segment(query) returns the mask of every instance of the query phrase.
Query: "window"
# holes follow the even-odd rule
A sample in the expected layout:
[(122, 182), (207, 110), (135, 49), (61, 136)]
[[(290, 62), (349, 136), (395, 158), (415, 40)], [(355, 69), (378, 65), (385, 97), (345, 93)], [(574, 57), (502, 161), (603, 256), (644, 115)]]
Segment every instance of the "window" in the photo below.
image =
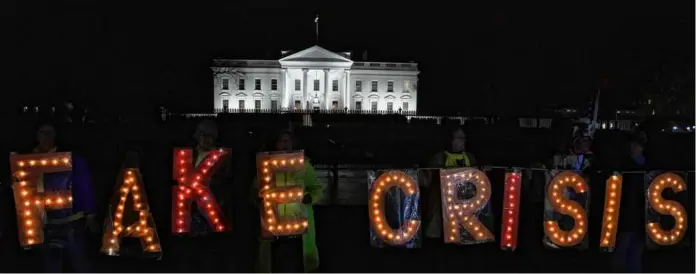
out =
[(297, 79), (296, 79), (294, 83), (295, 89), (295, 91), (300, 91), (301, 89), (301, 80)]
[(371, 104), (371, 110), (373, 111), (377, 111), (378, 102), (376, 101), (372, 101)]
[(332, 101), (332, 110), (337, 110), (338, 108), (338, 101)]
[(295, 109), (302, 109), (302, 105), (300, 100), (295, 100)]
[(274, 91), (278, 89), (278, 83), (277, 79), (271, 79), (271, 90), (275, 90)]
[(392, 112), (393, 110), (393, 102), (387, 102), (387, 111)]
[(255, 109), (257, 109), (257, 110), (261, 108), (261, 100), (255, 100)]
[(261, 90), (261, 79), (256, 78), (254, 83), (255, 85), (255, 90)]
[(404, 111), (408, 111), (409, 103), (407, 102), (403, 102), (402, 105), (402, 110)]
[(238, 108), (240, 109), (244, 109), (245, 107), (245, 101), (243, 100), (239, 100), (238, 103)]
[(226, 99), (222, 101), (223, 109), (225, 109), (225, 110), (229, 108), (229, 100)]
[(394, 86), (394, 82), (392, 81), (388, 81), (387, 90), (387, 92), (393, 92), (394, 90), (393, 91)]
[(373, 92), (377, 92), (378, 90), (378, 81), (372, 81), (371, 84), (371, 91)]
[(222, 81), (222, 90), (229, 90), (229, 79), (227, 78), (223, 78)]
[(355, 83), (355, 92), (361, 92), (362, 90), (362, 82), (361, 80), (357, 80)]
[(317, 79), (316, 78), (313, 82), (313, 90), (315, 91), (319, 91), (320, 87), (320, 81)]
[(409, 93), (411, 88), (411, 84), (410, 80), (404, 80), (404, 84), (403, 91), (405, 93)]
[(362, 110), (362, 102), (360, 101), (356, 101), (355, 104), (355, 110), (360, 111)]
[(240, 78), (238, 84), (238, 90), (245, 90), (245, 80), (244, 78)]
[(338, 80), (333, 80), (332, 83), (332, 91), (338, 91)]
[(276, 100), (271, 100), (271, 109), (278, 109), (278, 101)]

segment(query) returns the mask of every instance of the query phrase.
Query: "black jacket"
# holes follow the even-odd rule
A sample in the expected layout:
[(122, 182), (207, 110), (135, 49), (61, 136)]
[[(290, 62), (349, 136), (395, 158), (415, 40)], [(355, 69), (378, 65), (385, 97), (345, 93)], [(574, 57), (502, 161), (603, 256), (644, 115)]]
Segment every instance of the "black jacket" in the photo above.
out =
[[(623, 173), (621, 202), (618, 231), (642, 233), (645, 231), (645, 196), (644, 181), (645, 173)], [(617, 164), (616, 170), (621, 171), (642, 171), (649, 170), (648, 163), (641, 165), (637, 163), (626, 153), (625, 156), (619, 159)]]

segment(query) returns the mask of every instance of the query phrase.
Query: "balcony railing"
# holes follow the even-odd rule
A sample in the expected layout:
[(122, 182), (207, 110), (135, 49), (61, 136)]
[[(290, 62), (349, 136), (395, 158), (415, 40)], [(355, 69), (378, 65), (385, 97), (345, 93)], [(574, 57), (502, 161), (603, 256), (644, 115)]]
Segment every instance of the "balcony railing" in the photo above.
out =
[(269, 114), (283, 114), (287, 113), (310, 114), (348, 114), (371, 115), (402, 115), (411, 116), (416, 115), (416, 111), (395, 110), (391, 111), (385, 110), (347, 110), (343, 109), (329, 110), (321, 109), (317, 110), (311, 109), (293, 109), (289, 108), (267, 109), (250, 109), (228, 108), (226, 109), (222, 108), (214, 109), (214, 113), (218, 114), (222, 113), (237, 114), (256, 113)]
[(356, 69), (371, 69), (394, 70), (399, 70), (418, 71), (417, 63), (400, 63), (370, 62), (354, 62), (352, 67)]

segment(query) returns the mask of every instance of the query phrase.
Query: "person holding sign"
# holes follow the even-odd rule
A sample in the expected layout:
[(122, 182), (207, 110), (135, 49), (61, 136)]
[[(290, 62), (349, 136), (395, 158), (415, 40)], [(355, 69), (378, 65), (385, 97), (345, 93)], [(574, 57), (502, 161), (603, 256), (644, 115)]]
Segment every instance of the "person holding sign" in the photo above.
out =
[[(618, 272), (630, 272), (637, 273), (641, 272), (643, 244), (643, 240), (645, 237), (645, 220), (643, 208), (645, 207), (645, 199), (643, 187), (644, 181), (644, 173), (623, 173), (622, 196), (620, 209), (624, 209), (619, 217), (617, 241), (617, 247), (613, 255), (612, 267)], [(643, 151), (647, 138), (644, 132), (635, 132), (628, 136), (628, 144), (624, 146), (623, 152), (615, 167), (617, 170), (632, 171), (636, 171), (649, 170)]]
[[(466, 152), (467, 136), (462, 128), (457, 127), (452, 130), (448, 136), (447, 149), (434, 155), (428, 163), (428, 167), (434, 168), (474, 167), (477, 163), (472, 153)], [(427, 238), (433, 239), (437, 239), (437, 242), (442, 243), (442, 234), (443, 230), (442, 225), (442, 214), (441, 189), (439, 175), (437, 175), (425, 180), (430, 183), (424, 210), (426, 214), (423, 219), (427, 221), (425, 225), (425, 234)]]
[[(38, 189), (43, 191), (44, 195), (43, 199), (37, 197), (35, 203), (43, 204), (45, 209), (42, 213), (44, 228), (44, 239), (40, 247), (44, 260), (44, 267), (46, 272), (63, 272), (63, 257), (67, 256), (73, 269), (77, 272), (91, 272), (91, 266), (87, 251), (87, 231), (95, 233), (100, 229), (95, 216), (95, 203), (91, 176), (84, 159), (72, 152), (72, 173), (62, 172), (44, 173), (41, 179), (36, 183)], [(38, 145), (32, 150), (33, 154), (52, 154), (59, 151), (55, 144), (56, 129), (50, 124), (43, 124), (38, 128), (37, 137)], [(73, 206), (51, 209), (51, 204), (60, 203), (63, 199), (59, 197), (51, 200), (50, 193), (59, 193), (68, 192), (72, 194), (67, 198)], [(40, 160), (36, 165), (43, 165), (45, 160)], [(28, 161), (30, 166), (32, 161)]]
[(172, 230), (173, 234), (181, 236), (176, 239), (177, 271), (194, 272), (228, 272), (233, 265), (228, 262), (234, 258), (229, 254), (231, 238), (227, 232), (231, 230), (230, 215), (232, 173), (229, 152), (216, 146), (218, 134), (217, 126), (213, 121), (203, 120), (198, 124), (193, 137), (196, 141), (195, 149), (181, 148), (175, 149), (173, 160), (175, 169), (173, 174), (177, 181), (177, 185), (173, 187)]
[[(283, 229), (288, 230), (282, 225), (273, 226), (272, 224), (262, 228), (262, 236), (260, 240), (258, 264), (258, 272), (288, 273), (309, 272), (316, 271), (319, 265), (319, 260), (315, 237), (314, 219), (312, 205), (321, 199), (323, 192), (323, 185), (318, 183), (315, 171), (308, 159), (300, 158), (296, 163), (294, 159), (288, 160), (287, 164), (299, 164), (300, 171), (290, 172), (274, 172), (274, 182), (270, 182), (261, 190), (258, 177), (254, 182), (253, 192), (257, 206), (264, 202), (267, 207), (261, 207), (277, 214), (276, 218), (280, 220), (288, 218), (292, 219), (302, 215), (306, 210), (306, 221), (293, 226), (287, 224), (288, 229), (301, 229), (306, 226), (305, 232), (301, 235), (283, 236), (275, 236)], [(274, 188), (299, 186), (301, 183), (303, 188), (301, 202), (279, 203), (275, 205), (271, 202), (260, 199), (265, 193), (272, 192)], [(283, 131), (276, 137), (275, 150), (281, 152), (289, 152), (293, 150), (293, 134), (288, 131)], [(266, 168), (258, 166), (256, 168)], [(281, 193), (281, 197), (285, 194)]]

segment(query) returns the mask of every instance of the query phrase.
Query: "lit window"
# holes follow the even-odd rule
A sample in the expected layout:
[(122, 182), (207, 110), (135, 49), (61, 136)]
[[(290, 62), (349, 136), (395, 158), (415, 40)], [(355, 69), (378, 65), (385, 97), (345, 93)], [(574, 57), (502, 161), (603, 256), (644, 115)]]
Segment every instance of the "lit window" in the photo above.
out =
[(227, 78), (223, 78), (222, 81), (222, 89), (225, 90), (229, 90), (229, 79)]
[(271, 90), (275, 90), (274, 91), (278, 89), (278, 80), (276, 79), (272, 79), (271, 82)]
[(244, 78), (240, 78), (238, 84), (238, 90), (245, 90), (245, 80)]

